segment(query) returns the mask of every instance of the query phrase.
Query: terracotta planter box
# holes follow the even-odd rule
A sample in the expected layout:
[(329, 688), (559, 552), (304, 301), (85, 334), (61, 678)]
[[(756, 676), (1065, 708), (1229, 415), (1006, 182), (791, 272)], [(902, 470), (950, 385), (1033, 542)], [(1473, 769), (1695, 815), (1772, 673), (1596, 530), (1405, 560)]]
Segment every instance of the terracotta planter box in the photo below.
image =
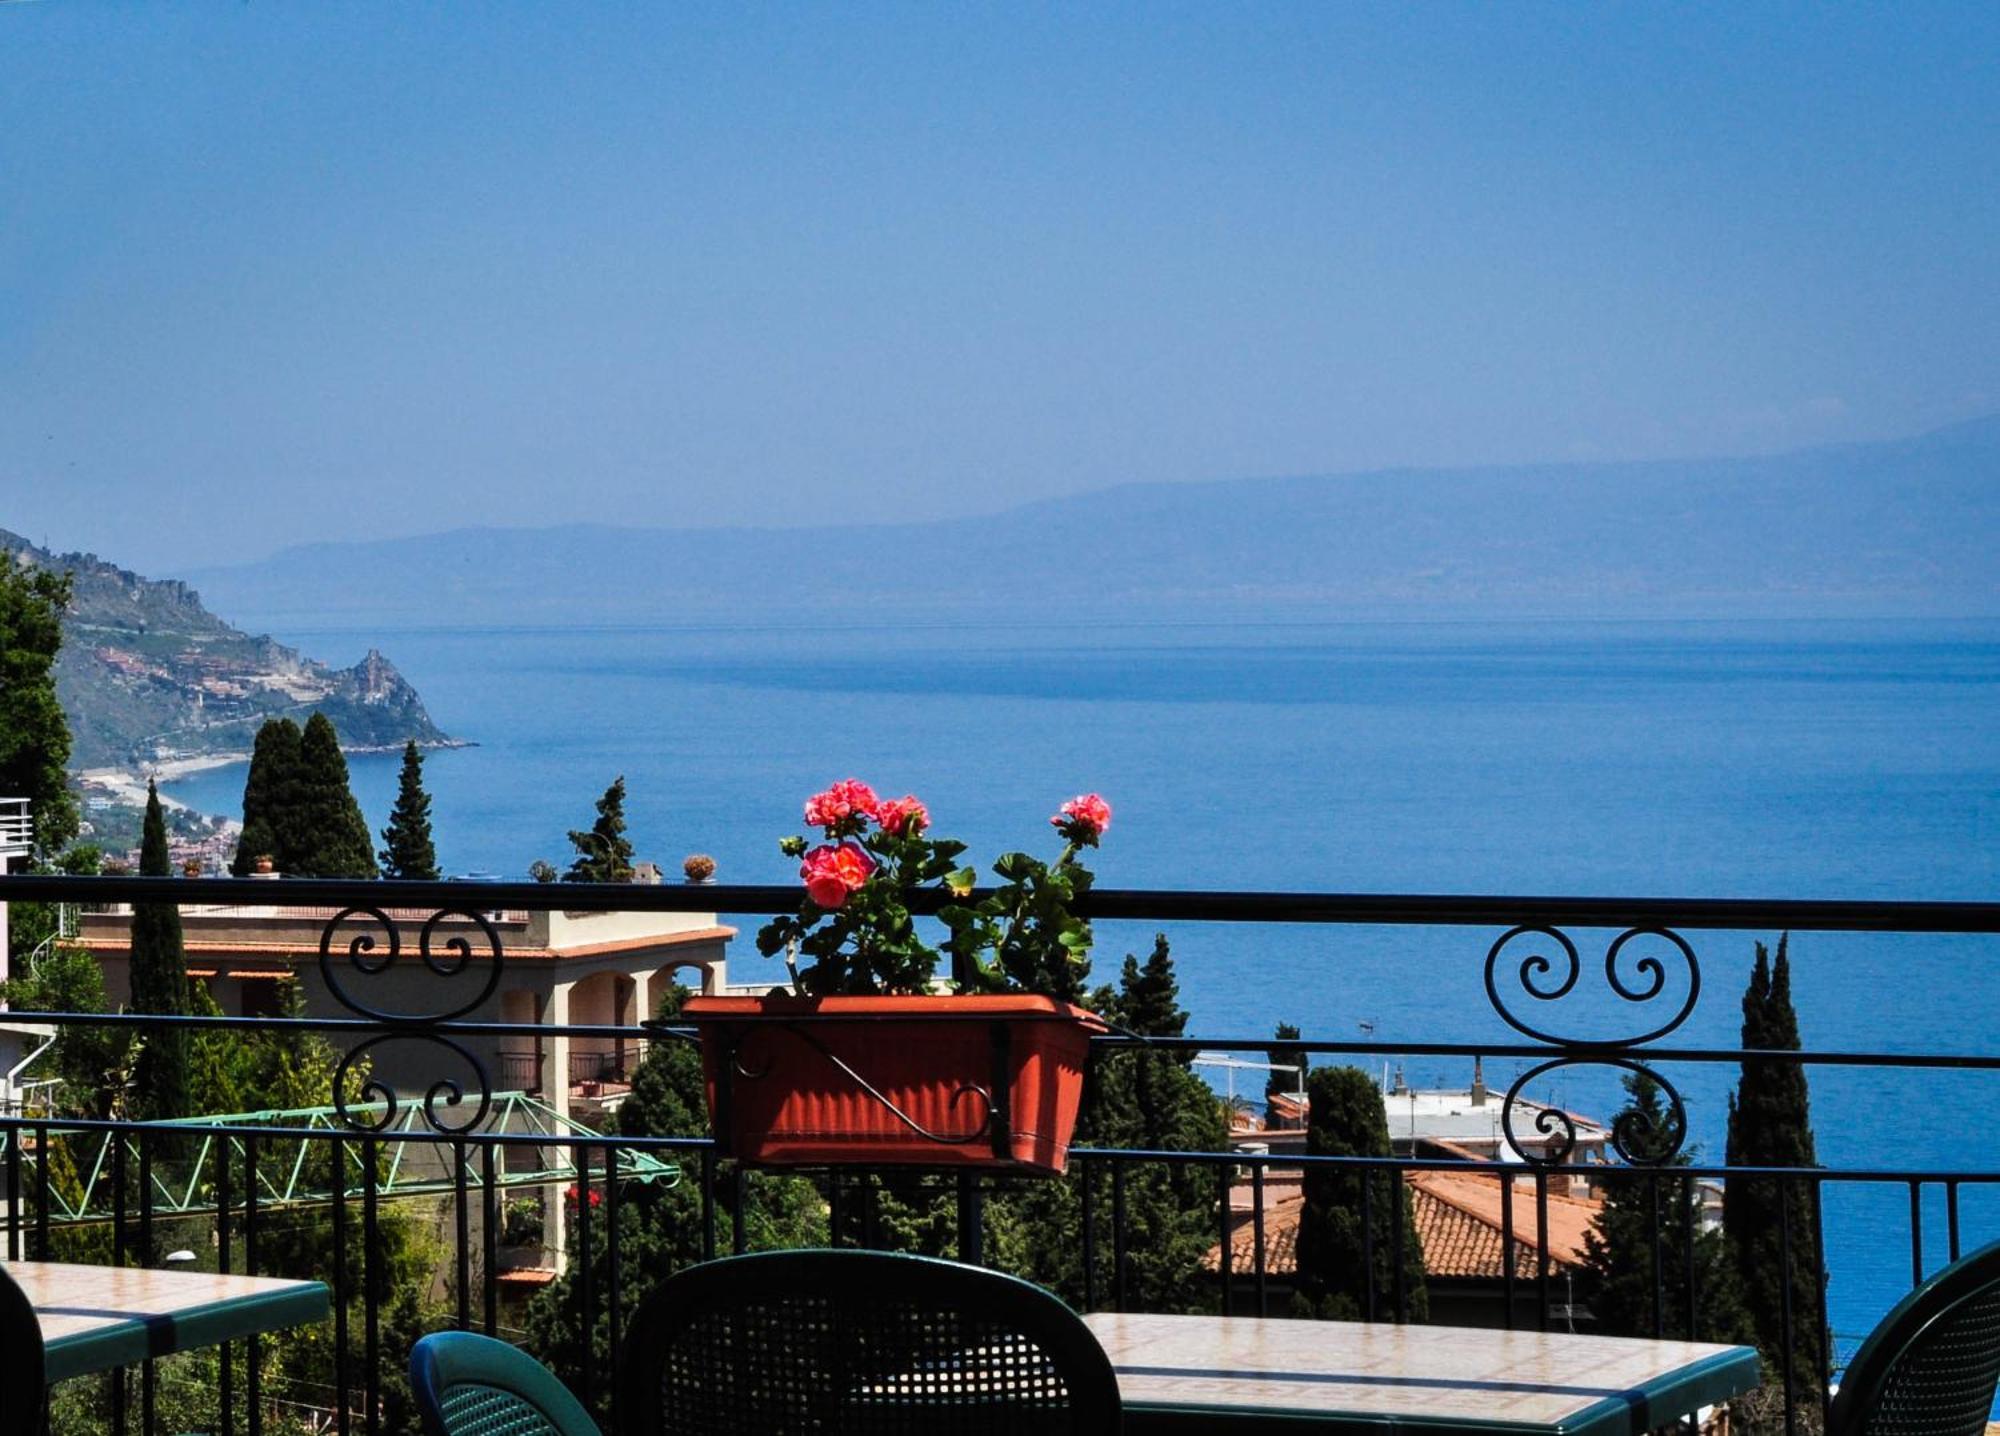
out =
[(757, 1165), (999, 1166), (1058, 1173), (1064, 1169), (1079, 1106), (1089, 1039), (1109, 1029), (1084, 1010), (1040, 996), (908, 997), (769, 997), (689, 998), (682, 1012), (700, 1031), (712, 1123), (723, 1154)]

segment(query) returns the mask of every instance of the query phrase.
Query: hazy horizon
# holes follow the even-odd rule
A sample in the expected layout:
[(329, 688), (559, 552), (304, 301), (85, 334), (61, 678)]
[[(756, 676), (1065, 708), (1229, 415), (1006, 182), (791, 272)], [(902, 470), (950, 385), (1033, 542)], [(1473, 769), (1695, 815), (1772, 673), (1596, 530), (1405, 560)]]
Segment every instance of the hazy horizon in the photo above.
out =
[(2000, 408), (2000, 95), (1981, 61), (2000, 41), (2000, 13), (1964, 3), (1865, 11), (1790, 6), (1570, 13), (1381, 7), (968, 12), (885, 4), (822, 11), (685, 8), (128, 5), (0, 5), (0, 276), (0, 526), (159, 574), (259, 556), (304, 540), (413, 536), (463, 525), (807, 526), (963, 517), (1122, 485), (1540, 462), (1710, 458), (1919, 433)]

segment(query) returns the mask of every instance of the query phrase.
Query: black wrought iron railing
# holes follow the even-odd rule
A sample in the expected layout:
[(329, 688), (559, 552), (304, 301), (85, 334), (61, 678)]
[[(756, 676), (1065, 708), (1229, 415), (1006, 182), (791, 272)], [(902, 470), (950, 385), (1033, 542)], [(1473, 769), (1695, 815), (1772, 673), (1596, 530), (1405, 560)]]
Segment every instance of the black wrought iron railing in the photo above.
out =
[[(1551, 1234), (1577, 1183), (1641, 1194), (1648, 1224), (1639, 1326), (1660, 1334), (1696, 1333), (1724, 1294), (1706, 1287), (1704, 1193), (1772, 1191), (1779, 1279), (1761, 1316), (1776, 1358), (1767, 1411), (1744, 1419), (1792, 1433), (1816, 1426), (1851, 1331), (1836, 1331), (1828, 1298), (1847, 1258), (1827, 1240), (1829, 1198), (1891, 1192), (1905, 1218), (1851, 1258), (1879, 1278), (1886, 1246), (1906, 1247), (1909, 1282), (2000, 1232), (2000, 1160), (1974, 1145), (1963, 1162), (1906, 1162), (1898, 1123), (1818, 1105), (1820, 1127), (1865, 1120), (1878, 1135), (1871, 1160), (1784, 1168), (1690, 1160), (1690, 1132), (1716, 1114), (1693, 1110), (1677, 1076), (1757, 1061), (1810, 1072), (1985, 1074), (2000, 1068), (2000, 1050), (1926, 1051), (1920, 1030), (1866, 1049), (1767, 1050), (1676, 1041), (1717, 986), (1703, 976), (1701, 933), (1994, 934), (2000, 904), (1098, 891), (1086, 905), (1094, 919), (1186, 924), (1478, 929), (1483, 961), (1440, 962), (1422, 981), (1476, 992), (1498, 1026), (1419, 1040), (1286, 1041), (1318, 1059), (1513, 1065), (1491, 1095), (1504, 1162), (1417, 1142), (1392, 1157), (1321, 1157), (1284, 1149), (1283, 1133), (1251, 1131), (1212, 1151), (1077, 1148), (1058, 1200), (1045, 1177), (846, 1168), (774, 1175), (734, 1167), (708, 1138), (627, 1133), (594, 1107), (595, 1127), (510, 1114), (508, 1094), (540, 1086), (545, 1044), (563, 1043), (572, 1084), (624, 1077), (650, 1046), (691, 1037), (680, 1027), (491, 1020), (516, 973), (489, 913), (510, 910), (768, 913), (795, 907), (793, 888), (413, 883), (289, 880), (276, 889), (286, 907), (327, 909), (319, 951), (302, 968), (308, 1012), (292, 1018), (18, 1011), (15, 1016), (72, 1034), (313, 1034), (334, 1051), (325, 1100), (162, 1124), (71, 1114), (1, 1118), (6, 1256), (152, 1264), (172, 1253), (212, 1269), (328, 1278), (336, 1296), (326, 1332), (243, 1341), (197, 1358), (194, 1378), (160, 1362), (57, 1404), (58, 1430), (402, 1432), (411, 1418), (395, 1373), (424, 1325), (460, 1325), (523, 1338), (602, 1410), (612, 1357), (636, 1296), (672, 1264), (780, 1241), (924, 1245), (977, 1262), (1019, 1262), (1019, 1221), (1047, 1220), (1034, 1267), (1083, 1307), (1128, 1307), (1160, 1291), (1158, 1232), (1132, 1230), (1148, 1173), (1170, 1172), (1182, 1210), (1213, 1239), (1197, 1281), (1175, 1284), (1173, 1301), (1234, 1315), (1290, 1315), (1298, 1274), (1272, 1229), (1283, 1214), (1272, 1193), (1331, 1173), (1353, 1178), (1366, 1268), (1405, 1248), (1412, 1174), (1436, 1174), (1491, 1186), (1498, 1259), (1472, 1277), (1495, 1324), (1560, 1327), (1592, 1321), (1573, 1289), (1576, 1256)], [(223, 879), (0, 877), (0, 902), (269, 906), (275, 885)], [(1601, 1139), (1569, 1105), (1537, 1097), (1557, 1075), (1588, 1070), (1655, 1086), (1657, 1121), (1607, 1120)], [(1130, 1060), (1133, 1052), (1265, 1054), (1275, 1043), (1263, 1033), (1167, 1038), (1116, 1033), (1093, 1041), (1093, 1066)], [(1363, 1283), (1358, 1317), (1409, 1320), (1421, 1270), (1390, 1260), (1387, 1281)], [(1395, 1180), (1385, 1199), (1370, 1173)]]

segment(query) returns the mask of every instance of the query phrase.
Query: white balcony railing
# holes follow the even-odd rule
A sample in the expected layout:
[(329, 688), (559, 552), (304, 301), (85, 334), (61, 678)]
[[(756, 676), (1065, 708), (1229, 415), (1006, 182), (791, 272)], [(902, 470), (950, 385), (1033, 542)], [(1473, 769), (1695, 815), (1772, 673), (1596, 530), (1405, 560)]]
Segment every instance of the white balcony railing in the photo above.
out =
[(32, 849), (34, 833), (29, 800), (22, 798), (0, 798), (0, 855), (14, 856), (27, 853)]

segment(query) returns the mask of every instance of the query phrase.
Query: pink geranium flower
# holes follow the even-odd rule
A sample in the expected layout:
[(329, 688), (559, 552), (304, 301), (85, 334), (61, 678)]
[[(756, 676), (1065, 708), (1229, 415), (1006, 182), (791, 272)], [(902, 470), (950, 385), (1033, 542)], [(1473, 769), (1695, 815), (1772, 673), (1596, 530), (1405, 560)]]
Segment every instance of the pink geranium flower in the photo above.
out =
[(857, 779), (850, 778), (832, 784), (828, 789), (809, 798), (804, 806), (804, 819), (809, 824), (830, 830), (841, 825), (858, 826), (853, 820), (875, 817), (878, 801), (877, 796), (869, 786)]
[(852, 844), (822, 845), (808, 852), (802, 861), (800, 872), (809, 898), (821, 908), (832, 910), (842, 906), (850, 893), (862, 886), (875, 871), (875, 863), (863, 850)]
[(930, 822), (927, 807), (913, 795), (906, 795), (900, 798), (882, 800), (876, 805), (875, 815), (878, 822), (885, 831), (898, 835), (913, 834), (928, 826)]
[(1097, 793), (1076, 796), (1063, 804), (1057, 814), (1051, 817), (1050, 822), (1072, 839), (1086, 836), (1092, 840), (1107, 831), (1111, 821), (1110, 805)]

